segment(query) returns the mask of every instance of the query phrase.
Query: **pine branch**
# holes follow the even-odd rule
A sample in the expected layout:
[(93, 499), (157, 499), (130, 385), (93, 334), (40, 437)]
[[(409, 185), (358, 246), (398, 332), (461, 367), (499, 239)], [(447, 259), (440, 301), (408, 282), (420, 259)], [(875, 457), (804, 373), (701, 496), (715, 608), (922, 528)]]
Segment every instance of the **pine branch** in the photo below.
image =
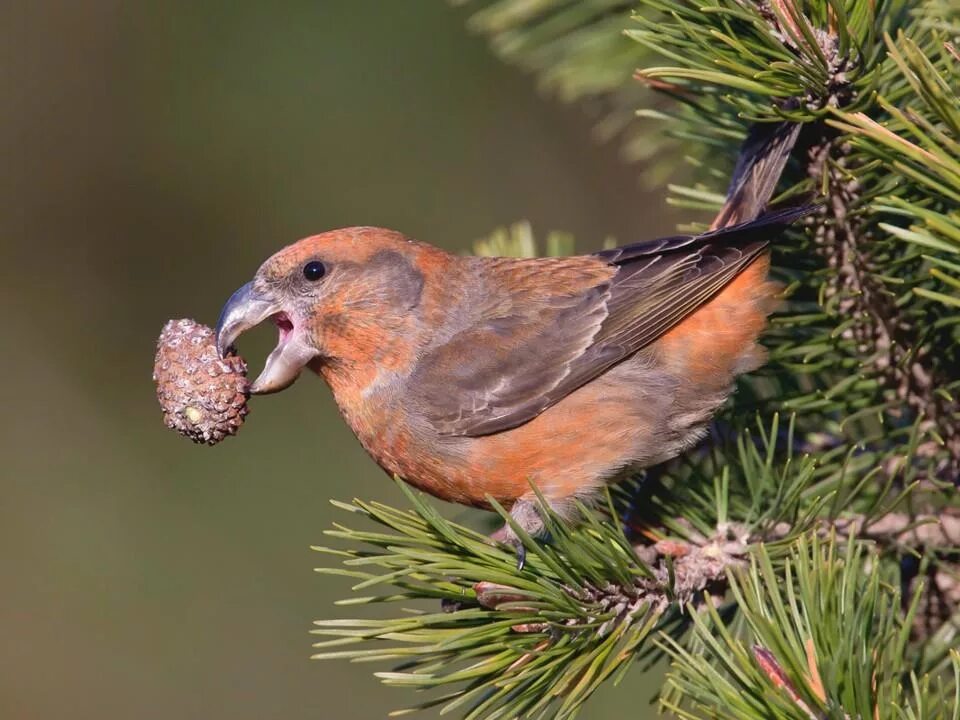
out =
[[(902, 599), (888, 572), (863, 542), (812, 538), (799, 540), (785, 560), (783, 574), (777, 571), (769, 554), (762, 547), (753, 555), (749, 567), (729, 573), (732, 591), (742, 617), (742, 632), (731, 632), (714, 608), (694, 615), (693, 636), (688, 648), (668, 638), (661, 643), (673, 660), (661, 706), (688, 720), (703, 718), (738, 720), (775, 717), (815, 720), (830, 718), (943, 718), (956, 718), (959, 710), (947, 675), (939, 672), (917, 673), (905, 651), (910, 635), (910, 612), (901, 616)], [(954, 651), (949, 657), (954, 676), (960, 666), (960, 656)], [(921, 684), (927, 691), (915, 692)]]
[[(442, 519), (432, 507), (403, 485), (414, 511), (401, 511), (378, 504), (357, 502), (342, 508), (361, 513), (391, 532), (368, 532), (341, 527), (327, 534), (347, 540), (352, 548), (362, 542), (374, 547), (374, 551), (316, 549), (344, 557), (348, 569), (321, 569), (325, 574), (344, 575), (360, 581), (355, 590), (383, 584), (396, 588), (385, 595), (351, 599), (350, 604), (445, 599), (461, 607), (455, 612), (408, 611), (395, 619), (322, 621), (317, 633), (335, 638), (317, 645), (323, 652), (315, 657), (401, 661), (394, 672), (377, 673), (384, 683), (424, 689), (450, 688), (445, 694), (424, 703), (421, 707), (442, 704), (446, 710), (460, 708), (467, 718), (509, 716), (537, 717), (550, 711), (555, 718), (569, 717), (600, 682), (625, 670), (635, 648), (653, 631), (661, 615), (646, 603), (639, 592), (627, 591), (638, 578), (649, 578), (649, 570), (639, 563), (629, 546), (612, 526), (598, 521), (567, 529), (551, 514), (544, 514), (553, 533), (553, 544), (545, 546), (523, 538), (530, 550), (524, 572), (516, 572), (514, 553), (491, 545), (486, 537)], [(389, 644), (371, 649), (340, 649), (369, 639)]]
[[(891, 120), (883, 126), (863, 113), (841, 113), (831, 125), (852, 134), (851, 144), (867, 157), (893, 166), (905, 181), (895, 194), (877, 197), (872, 210), (908, 219), (914, 224), (907, 229), (888, 222), (879, 224), (879, 230), (928, 252), (921, 257), (933, 283), (921, 279), (910, 288), (914, 295), (952, 307), (960, 307), (960, 279), (949, 273), (958, 271), (957, 264), (946, 259), (960, 254), (960, 65), (945, 40), (939, 54), (931, 60), (915, 42), (901, 33), (896, 42), (889, 36), (885, 37), (890, 56), (914, 93), (916, 105), (899, 108), (883, 95), (876, 101)], [(937, 431), (926, 453), (935, 456), (942, 447), (947, 451), (936, 472), (943, 477), (960, 475), (960, 415), (957, 400), (948, 388), (950, 378), (923, 357), (923, 349), (909, 357), (904, 356), (920, 345), (915, 326), (901, 330), (893, 327), (886, 333), (889, 359), (887, 367), (888, 385), (896, 389), (896, 395)], [(889, 349), (889, 341), (899, 341), (899, 354)], [(888, 319), (897, 315), (874, 313)]]
[[(422, 705), (459, 709), (467, 717), (572, 717), (604, 679), (622, 677), (633, 661), (656, 651), (650, 639), (666, 635), (680, 642), (700, 610), (726, 603), (731, 570), (746, 568), (759, 548), (767, 545), (770, 561), (782, 572), (799, 537), (835, 535), (873, 543), (875, 560), (889, 572), (905, 553), (919, 554), (921, 548), (954, 550), (960, 529), (960, 516), (950, 515), (934, 531), (905, 512), (891, 513), (891, 504), (903, 505), (904, 496), (880, 499), (862, 515), (834, 515), (832, 500), (856, 490), (854, 481), (811, 483), (814, 465), (810, 458), (789, 458), (781, 465), (775, 462), (776, 426), (764, 430), (759, 444), (747, 435), (739, 436), (739, 462), (709, 484), (702, 478), (692, 478), (691, 488), (713, 487), (710, 496), (697, 498), (646, 482), (646, 506), (656, 509), (664, 521), (655, 526), (645, 522), (628, 503), (638, 499), (634, 488), (623, 488), (604, 515), (582, 507), (583, 525), (568, 527), (543, 504), (541, 508), (552, 537), (548, 545), (526, 537), (527, 566), (518, 574), (512, 551), (491, 545), (487, 537), (443, 519), (425, 500), (401, 484), (413, 510), (399, 510), (375, 503), (336, 504), (386, 529), (364, 530), (340, 525), (326, 534), (344, 541), (348, 549), (315, 548), (344, 560), (344, 568), (318, 568), (318, 572), (355, 579), (354, 592), (380, 587), (382, 594), (353, 597), (345, 605), (435, 603), (435, 610), (406, 610), (386, 620), (342, 619), (318, 622), (317, 633), (332, 638), (317, 644), (317, 658), (399, 662), (397, 669), (376, 674), (389, 685), (446, 691)], [(626, 536), (616, 518), (624, 517), (630, 532)], [(439, 612), (440, 601), (453, 612)]]

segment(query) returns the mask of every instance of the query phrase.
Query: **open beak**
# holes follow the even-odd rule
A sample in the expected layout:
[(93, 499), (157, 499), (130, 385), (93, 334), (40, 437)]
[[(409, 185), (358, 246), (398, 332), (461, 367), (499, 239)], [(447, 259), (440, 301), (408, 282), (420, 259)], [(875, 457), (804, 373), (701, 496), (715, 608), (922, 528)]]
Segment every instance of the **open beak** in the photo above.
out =
[(251, 394), (267, 394), (283, 390), (295, 381), (303, 367), (318, 354), (306, 341), (303, 333), (284, 310), (279, 301), (268, 293), (257, 290), (251, 281), (232, 294), (222, 310), (216, 328), (216, 344), (219, 355), (223, 357), (229, 352), (237, 338), (244, 332), (269, 318), (277, 325), (279, 333), (278, 343), (267, 359), (264, 369), (251, 386)]

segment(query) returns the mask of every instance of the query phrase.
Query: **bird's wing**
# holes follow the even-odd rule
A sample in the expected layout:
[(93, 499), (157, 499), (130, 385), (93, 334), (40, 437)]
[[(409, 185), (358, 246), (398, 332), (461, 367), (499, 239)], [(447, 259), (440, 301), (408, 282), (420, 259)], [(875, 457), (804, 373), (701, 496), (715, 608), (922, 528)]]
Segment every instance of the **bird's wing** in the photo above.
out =
[(545, 260), (477, 259), (485, 293), (468, 324), (422, 357), (411, 384), (427, 417), (439, 434), (480, 437), (524, 424), (584, 384), (652, 342), (704, 304), (753, 261), (771, 239), (804, 212), (790, 211), (698, 236), (677, 236), (578, 257)]

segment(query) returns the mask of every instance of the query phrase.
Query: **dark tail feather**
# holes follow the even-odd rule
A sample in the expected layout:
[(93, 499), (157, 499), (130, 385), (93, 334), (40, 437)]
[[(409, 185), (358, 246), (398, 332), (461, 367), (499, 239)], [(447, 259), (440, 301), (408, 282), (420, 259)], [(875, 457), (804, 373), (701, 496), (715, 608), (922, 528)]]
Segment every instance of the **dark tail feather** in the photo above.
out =
[(724, 206), (712, 224), (714, 229), (750, 221), (758, 217), (772, 197), (787, 161), (796, 143), (801, 127), (800, 123), (788, 122), (774, 123), (754, 123), (741, 148), (727, 192)]

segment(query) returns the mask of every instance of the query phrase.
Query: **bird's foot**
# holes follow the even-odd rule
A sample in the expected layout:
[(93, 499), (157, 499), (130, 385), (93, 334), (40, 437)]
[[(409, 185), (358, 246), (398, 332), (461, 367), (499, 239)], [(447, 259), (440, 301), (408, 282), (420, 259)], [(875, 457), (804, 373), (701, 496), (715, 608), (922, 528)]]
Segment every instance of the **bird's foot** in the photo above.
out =
[[(513, 505), (510, 510), (511, 517), (524, 532), (533, 537), (542, 537), (545, 533), (544, 523), (535, 500), (525, 499), (518, 499)], [(511, 545), (514, 549), (516, 556), (516, 566), (518, 571), (523, 570), (526, 560), (526, 549), (521, 539), (509, 523), (505, 525), (490, 536), (493, 541)]]
[(495, 542), (508, 545), (512, 547), (516, 555), (516, 567), (517, 571), (522, 571), (525, 565), (526, 559), (526, 550), (524, 544), (520, 538), (509, 524), (504, 524), (504, 526), (490, 535), (490, 539)]

